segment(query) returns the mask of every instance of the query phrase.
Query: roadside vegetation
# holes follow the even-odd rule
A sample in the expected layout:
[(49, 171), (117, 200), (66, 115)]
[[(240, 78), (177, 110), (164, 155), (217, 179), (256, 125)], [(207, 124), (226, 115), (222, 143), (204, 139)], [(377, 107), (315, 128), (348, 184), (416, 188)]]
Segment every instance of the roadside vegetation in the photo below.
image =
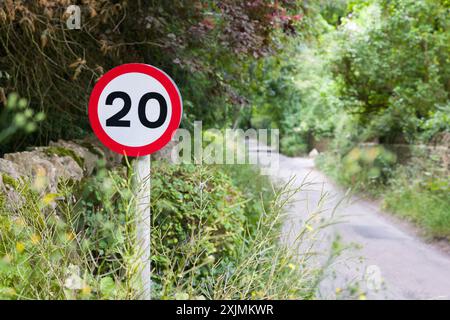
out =
[[(277, 125), (284, 126), (284, 136), (281, 140), (281, 150), (288, 155), (306, 154), (316, 147), (322, 153), (317, 159), (318, 166), (340, 184), (382, 199), (386, 209), (419, 225), (429, 237), (448, 239), (450, 223), (449, 170), (448, 166), (450, 126), (449, 118), (450, 64), (448, 59), (450, 50), (449, 1), (415, 1), (405, 0), (379, 1), (332, 1), (324, 3), (316, 20), (317, 30), (311, 41), (299, 43), (289, 54), (297, 58), (285, 60), (284, 66), (292, 65), (291, 72), (285, 78), (292, 77), (295, 83), (294, 90), (288, 90), (297, 102)], [(285, 104), (279, 110), (289, 110), (289, 104)]]
[[(285, 206), (296, 192), (290, 185), (274, 189), (266, 177), (259, 176), (256, 168), (249, 166), (234, 168), (219, 166), (172, 165), (164, 161), (154, 162), (152, 174), (152, 260), (153, 298), (170, 299), (311, 299), (315, 297), (319, 281), (323, 273), (322, 267), (307, 263), (318, 253), (304, 249), (300, 252), (297, 248), (313, 243), (316, 232), (310, 226), (299, 232), (296, 244), (283, 244), (279, 242)], [(9, 190), (16, 190), (19, 200), (13, 204), (0, 197), (0, 297), (4, 299), (138, 299), (141, 291), (138, 272), (142, 263), (135, 236), (135, 196), (133, 192), (131, 171), (124, 167), (113, 170), (99, 169), (97, 174), (77, 185), (68, 181), (60, 183), (57, 194), (40, 192), (38, 184), (25, 180), (19, 182), (3, 179)], [(246, 183), (250, 177), (256, 181), (253, 185)], [(337, 250), (329, 259), (336, 258)]]

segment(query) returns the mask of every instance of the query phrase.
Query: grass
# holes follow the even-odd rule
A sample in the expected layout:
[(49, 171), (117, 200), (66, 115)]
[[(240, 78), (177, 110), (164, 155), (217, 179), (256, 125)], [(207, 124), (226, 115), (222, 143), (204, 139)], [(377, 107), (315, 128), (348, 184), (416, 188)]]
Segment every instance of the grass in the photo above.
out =
[(396, 171), (396, 177), (391, 183), (384, 195), (384, 206), (395, 214), (416, 224), (424, 230), (426, 235), (433, 238), (444, 239), (450, 240), (450, 182), (449, 178), (436, 175), (430, 175), (426, 170), (420, 170), (416, 167), (400, 168)]
[(422, 227), (429, 236), (436, 238), (445, 238), (450, 240), (450, 201), (447, 196), (432, 194), (434, 193), (412, 188), (408, 190), (394, 191), (386, 195), (384, 201), (387, 208), (399, 216), (407, 219)]
[[(134, 272), (138, 258), (132, 244), (134, 240), (134, 225), (132, 211), (122, 212), (123, 216), (110, 212), (105, 212), (102, 207), (90, 208), (86, 201), (75, 200), (75, 190), (71, 186), (60, 183), (59, 194), (43, 194), (33, 188), (31, 183), (23, 182), (15, 188), (20, 200), (10, 207), (2, 206), (0, 210), (0, 299), (135, 299), (139, 293), (139, 286)], [(96, 181), (90, 184), (111, 182), (111, 188), (126, 188), (126, 181), (115, 172), (105, 173), (103, 177), (95, 177)], [(101, 223), (91, 223), (102, 214)], [(134, 199), (128, 198), (130, 205)], [(108, 236), (107, 229), (111, 230)]]

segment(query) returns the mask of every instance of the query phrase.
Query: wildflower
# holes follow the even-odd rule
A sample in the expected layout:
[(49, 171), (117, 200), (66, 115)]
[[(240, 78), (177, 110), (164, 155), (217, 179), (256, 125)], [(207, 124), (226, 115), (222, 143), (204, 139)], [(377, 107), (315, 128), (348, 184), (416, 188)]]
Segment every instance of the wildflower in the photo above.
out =
[(25, 250), (25, 246), (23, 242), (17, 242), (16, 245), (16, 250), (19, 254), (23, 252)]
[(50, 193), (48, 194), (47, 194), (42, 198), (42, 202), (46, 205), (51, 205), (49, 204), (54, 203), (58, 196), (58, 194)]
[(296, 266), (294, 264), (290, 263), (289, 262), (288, 266), (291, 270), (295, 270), (296, 268)]
[(32, 244), (36, 245), (37, 244), (41, 241), (41, 239), (40, 235), (36, 234), (34, 234), (31, 236), (31, 240)]
[(75, 239), (76, 236), (74, 232), (72, 231), (68, 232), (66, 234), (66, 240), (69, 241), (73, 241), (71, 240)]
[(92, 291), (90, 287), (91, 286), (86, 285), (85, 284), (81, 290), (81, 294), (84, 296), (90, 296), (90, 295)]
[(359, 295), (359, 300), (366, 300), (367, 299), (366, 295), (362, 293), (362, 294)]

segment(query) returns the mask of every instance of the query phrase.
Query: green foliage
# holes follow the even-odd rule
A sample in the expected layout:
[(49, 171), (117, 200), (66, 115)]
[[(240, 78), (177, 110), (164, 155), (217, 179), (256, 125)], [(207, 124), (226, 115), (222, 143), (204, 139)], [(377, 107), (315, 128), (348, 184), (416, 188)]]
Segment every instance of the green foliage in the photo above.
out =
[[(136, 281), (135, 274), (138, 258), (133, 247), (134, 239), (134, 221), (130, 210), (133, 206), (131, 197), (117, 197), (113, 195), (123, 194), (130, 189), (122, 173), (113, 171), (108, 173), (104, 172), (86, 183), (84, 188), (97, 190), (95, 199), (87, 197), (78, 203), (73, 195), (77, 193), (72, 186), (60, 183), (58, 194), (39, 194), (31, 189), (28, 182), (21, 182), (16, 189), (21, 200), (17, 202), (6, 201), (3, 194), (4, 203), (0, 208), (0, 298), (5, 299), (125, 299), (137, 298), (139, 287)], [(118, 207), (117, 203), (125, 204)]]
[(134, 290), (138, 289), (131, 283), (132, 266), (137, 263), (136, 257), (138, 253), (135, 247), (134, 225), (136, 220), (134, 207), (136, 202), (133, 193), (131, 177), (127, 175), (125, 168), (111, 172), (103, 168), (99, 170), (95, 177), (90, 178), (82, 186), (77, 195), (79, 199), (74, 209), (78, 214), (79, 218), (76, 225), (77, 230), (85, 235), (84, 249), (89, 251), (94, 258), (96, 267), (95, 272), (99, 274), (109, 274), (114, 281), (128, 286)]
[(342, 18), (346, 16), (347, 12), (347, 7), (349, 0), (327, 0), (321, 2), (319, 10), (321, 16), (325, 19), (327, 23), (334, 26), (338, 26), (340, 23)]
[[(154, 162), (152, 166), (152, 260), (153, 294), (155, 298), (262, 299), (310, 299), (314, 297), (322, 269), (318, 266), (309, 264), (308, 259), (316, 254), (304, 249), (300, 261), (297, 254), (302, 241), (312, 241), (321, 228), (314, 229), (309, 221), (296, 239), (300, 242), (292, 246), (279, 243), (284, 206), (296, 191), (286, 187), (275, 192), (267, 177), (260, 176), (252, 166), (202, 166), (186, 165), (176, 166), (163, 162)], [(136, 271), (141, 267), (135, 232), (135, 198), (132, 185), (133, 175), (126, 172), (127, 168), (112, 170), (99, 169), (97, 175), (86, 180), (74, 189), (73, 185), (61, 182), (57, 194), (40, 194), (32, 190), (27, 182), (20, 182), (16, 190), (24, 200), (19, 203), (6, 202), (4, 194), (0, 195), (0, 297), (6, 299), (136, 299), (141, 291)], [(320, 221), (312, 216), (311, 221)]]
[(299, 47), (295, 42), (284, 46), (284, 51), (278, 55), (267, 58), (251, 65), (251, 80), (249, 88), (251, 94), (250, 99), (252, 103), (252, 107), (249, 121), (254, 128), (274, 128), (280, 130), (281, 144), (281, 151), (286, 154), (295, 155), (307, 151), (305, 134), (299, 133), (298, 126), (298, 122), (300, 118), (301, 93), (296, 84), (296, 75), (300, 72), (296, 61), (290, 57), (297, 54)]
[(283, 153), (284, 154), (291, 157), (303, 155), (308, 152), (308, 145), (303, 142), (305, 141), (302, 140), (300, 135), (290, 135), (283, 137), (280, 141), (280, 149)]
[[(169, 265), (179, 270), (190, 269), (195, 265), (199, 264), (205, 267), (195, 270), (199, 282), (208, 270), (208, 265), (215, 261), (219, 257), (225, 259), (233, 257), (236, 253), (239, 244), (238, 240), (244, 231), (246, 219), (243, 208), (245, 205), (243, 197), (233, 185), (231, 180), (221, 172), (207, 167), (198, 168), (194, 165), (172, 166), (163, 163), (159, 163), (152, 168), (153, 173), (152, 182), (152, 216), (153, 224), (161, 234), (153, 238), (153, 247), (155, 251), (162, 254), (154, 257), (155, 268), (159, 271), (155, 275), (158, 282), (167, 281), (164, 274), (158, 274), (167, 269)], [(196, 240), (198, 240), (192, 248), (190, 254), (178, 255), (178, 248), (181, 244)], [(161, 255), (165, 253), (171, 253), (170, 259)], [(164, 242), (160, 241), (164, 235)]]
[[(314, 230), (308, 224), (299, 234), (295, 244), (286, 245), (279, 242), (284, 207), (295, 192), (286, 187), (275, 192), (268, 183), (267, 178), (259, 176), (251, 166), (172, 166), (165, 163), (159, 163), (153, 168), (152, 191), (153, 234), (152, 243), (154, 271), (153, 277), (154, 293), (157, 298), (171, 299), (310, 299), (314, 297), (322, 271), (321, 267), (313, 267), (307, 261), (315, 252), (302, 250), (302, 260), (298, 260), (297, 253), (302, 242), (313, 238), (321, 229)], [(256, 183), (248, 184), (249, 178)]]
[(425, 141), (423, 142), (428, 142), (434, 138), (437, 138), (440, 133), (446, 133), (450, 132), (450, 103), (448, 103), (444, 106), (438, 106), (434, 112), (431, 112), (429, 117), (425, 119), (420, 120), (419, 125), (422, 131), (420, 135), (420, 140)]
[(297, 105), (299, 101), (299, 96), (296, 90), (293, 76), (296, 72), (295, 62), (286, 58), (295, 48), (285, 47), (284, 53), (261, 61), (251, 66), (252, 76), (252, 82), (250, 87), (252, 91), (252, 98), (253, 112), (254, 116), (270, 116), (271, 122), (271, 127), (280, 129), (280, 133), (284, 134), (286, 130), (285, 122), (288, 117), (292, 117)]
[(5, 186), (6, 185), (7, 185), (13, 188), (13, 189), (17, 189), (19, 185), (17, 181), (12, 177), (4, 173), (1, 173), (0, 175)]
[(339, 80), (341, 94), (348, 112), (355, 114), (359, 123), (366, 128), (366, 139), (378, 137), (385, 141), (413, 141), (421, 129), (418, 125), (418, 120), (426, 119), (436, 111), (439, 105), (447, 104), (449, 98), (450, 68), (448, 57), (450, 38), (448, 14), (448, 5), (438, 1), (420, 1), (406, 0), (386, 1), (380, 0), (366, 6), (359, 6), (352, 16), (346, 19), (339, 31), (337, 40), (339, 47), (334, 63), (334, 71)]
[[(215, 168), (225, 173), (231, 180), (234, 187), (238, 189), (246, 203), (242, 207), (246, 220), (245, 230), (253, 234), (257, 225), (261, 218), (262, 213), (265, 211), (265, 208), (269, 207), (275, 196), (273, 187), (269, 177), (261, 175), (258, 171), (258, 169), (252, 165), (226, 165)], [(249, 181), (253, 182), (250, 185)]]
[(334, 155), (330, 154), (321, 156), (317, 161), (318, 166), (323, 170), (329, 174), (339, 182), (355, 189), (359, 189), (369, 191), (377, 191), (377, 188), (385, 186), (391, 176), (396, 164), (396, 158), (393, 153), (380, 146), (370, 146), (366, 147), (357, 147), (353, 149), (341, 159), (338, 155)]
[[(19, 97), (16, 93), (10, 93), (4, 104), (4, 109), (0, 110), (0, 154), (4, 151), (2, 147), (16, 135), (22, 132), (28, 134), (36, 131), (38, 124), (44, 120), (45, 116), (42, 112), (35, 113), (30, 107), (27, 100)], [(0, 109), (2, 105), (0, 104)]]
[[(304, 39), (293, 39), (283, 45), (283, 52), (279, 54), (260, 61), (253, 69), (253, 81), (250, 87), (252, 95), (251, 101), (253, 105), (251, 122), (254, 127), (271, 127), (280, 129), (281, 145), (281, 151), (288, 155), (298, 155), (312, 150), (312, 137), (318, 140), (333, 136), (336, 125), (336, 120), (343, 112), (337, 83), (333, 78), (330, 68), (330, 60), (334, 54), (332, 46), (333, 39), (331, 35), (324, 34), (305, 43)], [(320, 26), (321, 19), (317, 17), (315, 24)], [(323, 28), (323, 32), (329, 32), (331, 27)]]
[(385, 193), (384, 202), (385, 207), (398, 215), (411, 221), (423, 228), (427, 236), (437, 238), (443, 238), (450, 239), (450, 199), (448, 196), (450, 193), (450, 179), (448, 177), (440, 177), (430, 172), (428, 168), (417, 166), (402, 167), (398, 169), (395, 175), (396, 179), (391, 181), (391, 185), (387, 193)]

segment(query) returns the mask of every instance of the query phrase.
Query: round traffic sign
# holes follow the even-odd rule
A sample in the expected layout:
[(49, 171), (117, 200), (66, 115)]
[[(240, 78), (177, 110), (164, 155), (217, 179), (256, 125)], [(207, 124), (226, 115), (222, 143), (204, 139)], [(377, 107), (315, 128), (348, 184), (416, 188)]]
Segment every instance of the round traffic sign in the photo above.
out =
[(135, 157), (148, 155), (157, 151), (162, 148), (168, 143), (179, 126), (182, 114), (182, 102), (180, 93), (176, 85), (170, 77), (161, 70), (150, 65), (137, 63), (120, 65), (104, 74), (95, 85), (90, 97), (88, 110), (90, 123), (94, 132), (101, 142), (110, 149), (121, 154)]

